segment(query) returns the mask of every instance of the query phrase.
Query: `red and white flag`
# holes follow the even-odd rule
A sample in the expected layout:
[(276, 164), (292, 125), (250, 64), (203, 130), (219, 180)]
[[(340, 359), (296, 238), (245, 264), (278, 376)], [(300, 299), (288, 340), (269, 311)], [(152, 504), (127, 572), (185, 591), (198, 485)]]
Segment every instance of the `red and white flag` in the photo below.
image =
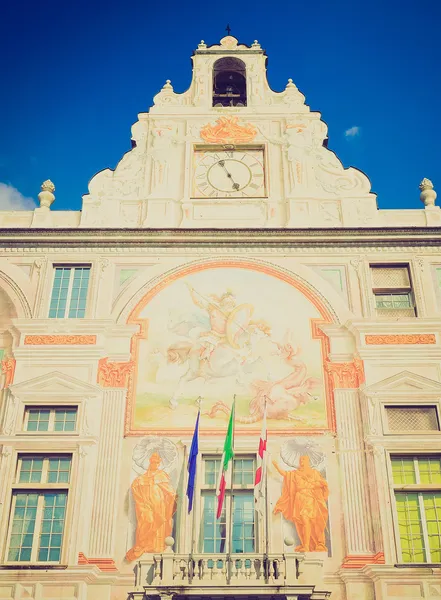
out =
[(267, 415), (266, 402), (265, 404), (264, 413), (262, 422), (262, 426), (257, 459), (257, 466), (255, 475), (254, 492), (255, 501), (258, 509), (262, 509), (261, 504), (262, 500), (265, 496), (265, 483), (266, 473), (267, 451)]

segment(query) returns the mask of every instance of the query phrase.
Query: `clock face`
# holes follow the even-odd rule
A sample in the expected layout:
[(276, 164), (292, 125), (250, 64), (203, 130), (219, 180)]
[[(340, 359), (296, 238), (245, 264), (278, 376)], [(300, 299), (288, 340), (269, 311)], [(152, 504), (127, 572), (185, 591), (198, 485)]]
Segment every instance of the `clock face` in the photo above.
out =
[(231, 150), (220, 150), (216, 151), (210, 150), (196, 152), (196, 164), (194, 174), (194, 196), (200, 198), (210, 197), (215, 198), (233, 198), (260, 197), (265, 196), (265, 184), (263, 154), (263, 149), (237, 149)]

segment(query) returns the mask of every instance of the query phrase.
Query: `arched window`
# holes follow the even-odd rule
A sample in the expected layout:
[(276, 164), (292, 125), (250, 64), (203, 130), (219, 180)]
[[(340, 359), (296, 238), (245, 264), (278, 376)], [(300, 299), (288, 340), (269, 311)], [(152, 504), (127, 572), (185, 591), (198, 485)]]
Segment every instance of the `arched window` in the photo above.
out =
[(246, 91), (246, 68), (245, 64), (242, 60), (231, 57), (226, 57), (218, 60), (214, 63), (213, 70), (213, 106), (246, 106), (247, 102)]

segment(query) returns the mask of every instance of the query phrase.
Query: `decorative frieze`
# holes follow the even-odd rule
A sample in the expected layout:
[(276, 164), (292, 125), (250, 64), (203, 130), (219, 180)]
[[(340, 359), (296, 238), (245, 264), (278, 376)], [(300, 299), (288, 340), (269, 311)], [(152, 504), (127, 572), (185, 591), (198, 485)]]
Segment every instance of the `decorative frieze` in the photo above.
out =
[(96, 345), (97, 335), (26, 335), (24, 339), (24, 345)]
[(105, 572), (114, 572), (118, 570), (113, 559), (109, 558), (87, 558), (81, 551), (78, 555), (78, 565), (93, 565), (97, 566), (100, 571)]
[(436, 344), (436, 338), (435, 334), (401, 334), (391, 335), (385, 334), (387, 335), (365, 335), (365, 343), (368, 345), (406, 345), (429, 344)]

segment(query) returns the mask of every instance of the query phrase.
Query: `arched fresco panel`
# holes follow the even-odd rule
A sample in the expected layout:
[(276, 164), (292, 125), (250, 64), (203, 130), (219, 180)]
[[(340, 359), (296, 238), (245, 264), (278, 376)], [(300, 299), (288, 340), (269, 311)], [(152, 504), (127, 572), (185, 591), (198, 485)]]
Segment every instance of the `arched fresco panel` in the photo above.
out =
[(232, 262), (200, 264), (166, 277), (144, 297), (132, 313), (129, 322), (140, 324), (140, 334), (135, 336), (132, 345), (132, 355), (135, 365), (128, 396), (127, 433), (138, 434), (192, 430), (199, 404), (202, 410), (201, 433), (223, 433), (234, 395), (237, 403), (236, 431), (251, 432), (259, 429), (266, 402), (269, 428), (282, 433), (324, 431), (332, 428), (332, 409), (327, 379), (323, 366), (327, 352), (325, 336), (320, 334), (317, 324), (331, 321), (330, 313), (305, 284), (283, 271), (265, 266)]

